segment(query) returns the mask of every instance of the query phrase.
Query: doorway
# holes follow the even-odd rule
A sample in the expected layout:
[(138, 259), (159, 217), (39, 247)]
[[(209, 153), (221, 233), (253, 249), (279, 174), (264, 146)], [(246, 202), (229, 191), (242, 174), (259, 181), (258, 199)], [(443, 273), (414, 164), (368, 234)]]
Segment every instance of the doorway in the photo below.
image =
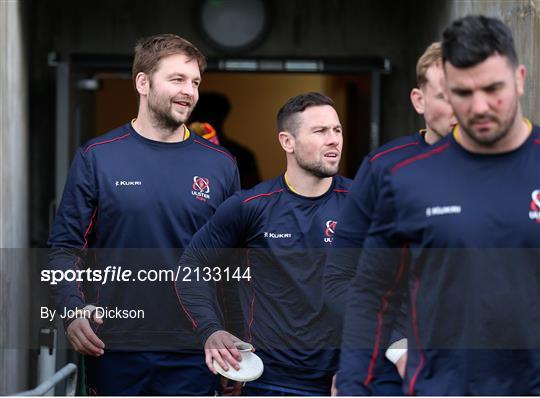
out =
[[(389, 73), (390, 65), (387, 59), (366, 58), (341, 60), (298, 60), (276, 59), (252, 60), (228, 60), (210, 59), (200, 90), (218, 92), (227, 96), (231, 103), (231, 111), (224, 127), (227, 136), (255, 152), (262, 179), (273, 178), (284, 171), (284, 156), (277, 140), (275, 116), (278, 110), (287, 99), (302, 92), (318, 91), (332, 98), (344, 129), (344, 150), (340, 169), (340, 173), (348, 177), (353, 177), (363, 157), (379, 144), (380, 87), (381, 74)], [(131, 78), (131, 56), (71, 55), (68, 60), (57, 64), (57, 102), (56, 167), (57, 201), (60, 197), (70, 162), (77, 147), (87, 140), (121, 125), (134, 118), (137, 112), (137, 99)]]
[[(335, 105), (344, 129), (344, 149), (340, 172), (352, 178), (358, 166), (359, 159), (369, 151), (370, 107), (370, 80), (368, 74), (358, 75), (333, 75), (306, 73), (247, 73), (209, 72), (204, 75), (200, 92), (217, 92), (228, 97), (231, 104), (231, 110), (224, 127), (227, 137), (248, 148), (255, 154), (263, 181), (283, 173), (285, 157), (277, 139), (276, 126), (276, 115), (278, 110), (289, 98), (302, 92), (317, 91), (326, 94), (335, 101)], [(104, 75), (99, 77), (99, 88), (95, 93), (95, 102), (91, 108), (95, 109), (94, 129), (85, 131), (93, 131), (87, 139), (108, 131), (134, 118), (137, 112), (137, 99), (131, 79)]]

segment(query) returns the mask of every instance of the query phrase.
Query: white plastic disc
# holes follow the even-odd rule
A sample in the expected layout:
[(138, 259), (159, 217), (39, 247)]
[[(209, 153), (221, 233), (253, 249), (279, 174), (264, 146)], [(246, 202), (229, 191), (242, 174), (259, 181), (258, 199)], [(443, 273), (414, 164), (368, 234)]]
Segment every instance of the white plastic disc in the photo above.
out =
[(235, 345), (242, 356), (242, 361), (239, 362), (240, 366), (239, 370), (234, 369), (233, 367), (229, 365), (229, 370), (225, 371), (214, 359), (213, 365), (217, 372), (223, 376), (234, 381), (245, 382), (253, 381), (259, 378), (262, 374), (264, 370), (264, 366), (262, 360), (255, 354), (251, 351), (253, 347), (249, 343), (241, 342), (237, 342)]

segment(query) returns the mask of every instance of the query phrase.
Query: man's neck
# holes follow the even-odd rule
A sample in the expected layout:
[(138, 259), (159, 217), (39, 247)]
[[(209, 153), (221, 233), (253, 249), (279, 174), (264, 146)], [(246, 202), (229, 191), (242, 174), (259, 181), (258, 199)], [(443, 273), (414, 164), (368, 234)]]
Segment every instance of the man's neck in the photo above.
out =
[(324, 178), (318, 177), (304, 170), (296, 170), (288, 168), (285, 174), (285, 180), (290, 190), (299, 195), (307, 197), (317, 197), (326, 193), (332, 185), (333, 177), (328, 177)]
[(185, 124), (180, 125), (176, 130), (170, 130), (162, 128), (145, 112), (140, 111), (137, 117), (133, 122), (133, 128), (142, 136), (150, 140), (168, 143), (175, 143), (183, 141), (185, 136), (186, 130)]
[(425, 142), (429, 145), (432, 145), (439, 141), (442, 137), (439, 134), (428, 128), (427, 127), (424, 134), (424, 138)]

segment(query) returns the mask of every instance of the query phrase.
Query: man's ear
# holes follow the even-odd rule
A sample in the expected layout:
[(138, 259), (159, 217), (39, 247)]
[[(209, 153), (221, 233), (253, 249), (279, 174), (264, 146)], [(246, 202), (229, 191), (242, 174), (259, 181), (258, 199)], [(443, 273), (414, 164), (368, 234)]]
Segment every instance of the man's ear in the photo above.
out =
[(526, 73), (526, 69), (524, 65), (519, 65), (516, 69), (515, 77), (516, 81), (516, 85), (519, 97), (520, 95), (521, 97), (524, 93), (524, 88)]
[(283, 131), (279, 132), (278, 137), (280, 143), (284, 151), (291, 154), (294, 153), (294, 149), (295, 143), (294, 136), (290, 133), (286, 131)]
[(140, 95), (147, 95), (149, 90), (149, 87), (150, 83), (148, 75), (142, 72), (139, 72), (136, 76), (135, 80), (135, 84), (137, 91)]
[(423, 115), (425, 111), (425, 101), (424, 94), (422, 90), (418, 88), (411, 89), (410, 98), (413, 106), (418, 114)]

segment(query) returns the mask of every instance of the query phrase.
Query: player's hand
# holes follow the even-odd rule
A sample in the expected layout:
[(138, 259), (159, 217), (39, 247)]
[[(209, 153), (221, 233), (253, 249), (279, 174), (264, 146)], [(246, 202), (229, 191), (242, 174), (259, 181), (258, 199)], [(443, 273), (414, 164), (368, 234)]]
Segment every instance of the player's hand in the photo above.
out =
[(396, 363), (395, 365), (399, 374), (400, 375), (403, 380), (405, 376), (406, 365), (407, 363), (407, 353), (404, 353)]
[(241, 396), (242, 394), (242, 387), (243, 383), (241, 382), (233, 382), (235, 384), (229, 385), (229, 382), (232, 382), (232, 381), (222, 376), (221, 379), (221, 396)]
[(331, 392), (331, 396), (338, 396), (338, 391), (336, 385), (336, 378), (337, 374), (335, 374), (332, 379)]
[(239, 362), (241, 361), (241, 355), (235, 345), (236, 342), (241, 342), (241, 340), (229, 333), (223, 330), (221, 330), (213, 333), (206, 341), (204, 346), (206, 363), (209, 369), (213, 374), (217, 374), (217, 372), (213, 366), (213, 359), (227, 372), (229, 369), (229, 365), (238, 371), (240, 368)]
[[(70, 323), (66, 331), (67, 336), (76, 351), (82, 354), (93, 356), (98, 356), (103, 355), (105, 346), (102, 340), (100, 340), (91, 328), (89, 320), (85, 318), (78, 318)], [(94, 322), (100, 325), (103, 324), (103, 319), (94, 316)]]

